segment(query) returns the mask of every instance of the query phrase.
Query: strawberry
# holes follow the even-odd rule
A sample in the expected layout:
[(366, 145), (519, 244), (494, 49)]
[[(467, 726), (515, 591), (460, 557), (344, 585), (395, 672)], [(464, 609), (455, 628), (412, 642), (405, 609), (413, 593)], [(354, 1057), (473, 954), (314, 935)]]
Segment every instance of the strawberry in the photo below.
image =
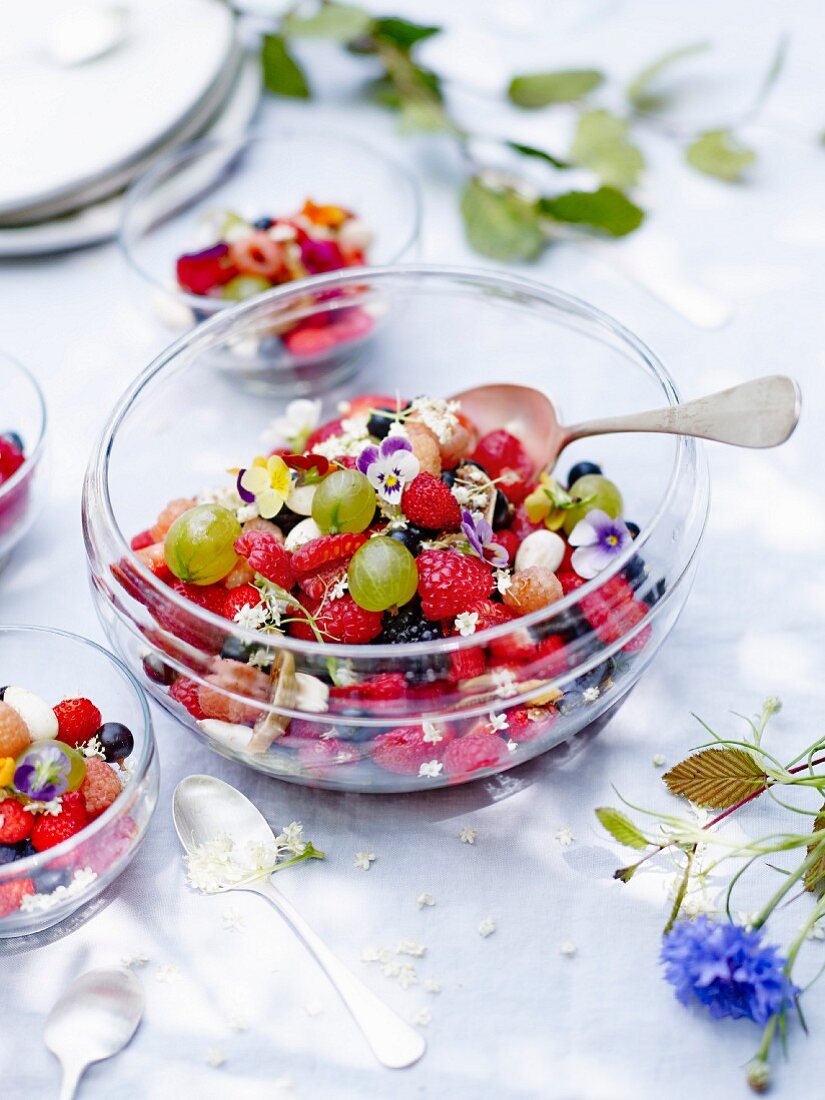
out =
[(320, 426), (313, 431), (308, 438), (304, 449), (311, 452), (317, 444), (321, 443), (332, 437), (343, 434), (342, 418), (339, 418)]
[(90, 820), (99, 815), (113, 803), (122, 791), (122, 785), (115, 770), (104, 761), (95, 756), (86, 760), (86, 771), (84, 779), (79, 789), (84, 799), (86, 810)]
[(170, 687), (169, 695), (179, 703), (198, 721), (206, 717), (200, 706), (198, 695), (199, 688), (197, 683), (180, 675)]
[(456, 776), (494, 766), (507, 758), (509, 750), (500, 736), (483, 733), (476, 733), (472, 732), (448, 744), (443, 758), (444, 770), (448, 775)]
[(368, 537), (365, 533), (343, 533), (334, 535), (328, 535), (309, 540), (295, 552), (292, 558), (292, 569), (295, 576), (300, 578), (334, 562), (349, 560), (359, 548), (367, 541)]
[(349, 685), (337, 685), (330, 688), (330, 698), (349, 700), (353, 699), (374, 701), (381, 700), (392, 700), (405, 697), (406, 691), (406, 682), (403, 673), (380, 673), (360, 683)]
[[(453, 729), (447, 725), (439, 725), (435, 734), (425, 732), (421, 726), (411, 726), (401, 727), (376, 736), (371, 743), (372, 758), (377, 765), (395, 774), (410, 775), (417, 775), (421, 765), (430, 761), (440, 759), (448, 745), (456, 737)], [(433, 736), (439, 736), (441, 740), (433, 740)]]
[(130, 548), (134, 551), (142, 550), (154, 544), (155, 541), (150, 530), (144, 530), (133, 537), (130, 542)]
[[(304, 597), (303, 605), (314, 620), (317, 629), (326, 641), (339, 642), (349, 644), (365, 644), (375, 639), (382, 630), (382, 617), (380, 613), (368, 611), (362, 608), (347, 594), (339, 599), (326, 601), (320, 605), (309, 597)], [(297, 620), (289, 624), (290, 633), (294, 636), (309, 641), (317, 641), (316, 637), (308, 622), (302, 619), (296, 609)]]
[(19, 909), (23, 898), (36, 892), (33, 880), (29, 878), (16, 880), (0, 885), (0, 919), (7, 916)]
[(34, 822), (34, 815), (26, 811), (20, 802), (13, 798), (5, 798), (0, 803), (0, 844), (15, 844), (26, 839), (31, 833)]
[(435, 620), (454, 617), (474, 601), (488, 597), (495, 586), (490, 568), (478, 558), (450, 550), (428, 550), (419, 555), (416, 562), (419, 574), (418, 592), (421, 597), (423, 614), (428, 619)]
[(251, 584), (244, 584), (225, 592), (220, 613), (226, 618), (234, 621), (237, 614), (245, 608), (255, 608), (261, 601), (260, 591)]
[(293, 573), (288, 552), (275, 536), (263, 531), (251, 529), (243, 533), (235, 543), (235, 549), (238, 554), (247, 559), (250, 567), (270, 581), (289, 591), (293, 584)]
[(458, 683), (465, 680), (469, 680), (481, 676), (485, 672), (486, 664), (484, 651), (483, 647), (473, 647), (456, 651), (450, 654), (450, 665), (449, 678), (452, 683)]
[(22, 450), (9, 439), (0, 435), (0, 484), (12, 477), (23, 464), (25, 460)]
[(461, 522), (461, 513), (458, 503), (447, 485), (439, 478), (430, 473), (424, 472), (418, 474), (404, 492), (401, 505), (404, 515), (413, 523), (427, 530), (454, 531), (459, 529)]
[(173, 591), (195, 604), (216, 614), (222, 614), (226, 594), (226, 590), (222, 584), (202, 585), (195, 585), (176, 579), (170, 585)]
[(32, 844), (37, 851), (44, 851), (66, 840), (80, 832), (88, 823), (89, 819), (83, 794), (79, 791), (73, 791), (62, 796), (60, 813), (56, 815), (42, 814), (38, 815), (31, 834)]
[(224, 241), (199, 252), (179, 256), (176, 269), (178, 283), (184, 289), (196, 295), (204, 295), (209, 291), (228, 282), (238, 274), (238, 269), (230, 258), (230, 248)]
[(87, 698), (62, 699), (53, 709), (58, 721), (58, 740), (74, 747), (87, 742), (101, 725), (102, 717), (98, 708)]

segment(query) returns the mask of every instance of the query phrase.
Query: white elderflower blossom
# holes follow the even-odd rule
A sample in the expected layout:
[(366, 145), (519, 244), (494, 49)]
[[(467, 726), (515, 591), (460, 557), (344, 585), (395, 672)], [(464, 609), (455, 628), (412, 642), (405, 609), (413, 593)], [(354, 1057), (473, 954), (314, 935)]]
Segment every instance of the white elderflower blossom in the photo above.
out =
[(397, 953), (404, 954), (414, 957), (422, 957), (426, 952), (426, 946), (412, 939), (404, 938), (399, 943), (396, 949)]
[(425, 720), (422, 724), (422, 729), (423, 733), (422, 740), (427, 743), (440, 743), (443, 739), (443, 735), (437, 725), (431, 722)]
[(508, 569), (499, 569), (494, 572), (494, 578), (499, 594), (503, 595), (512, 587), (512, 577)]
[(514, 673), (509, 668), (501, 667), (492, 670), (492, 678), (495, 694), (501, 698), (508, 698), (518, 694), (518, 688), (516, 685)]
[(233, 617), (234, 621), (244, 629), (255, 630), (261, 629), (266, 626), (269, 618), (267, 605), (262, 602), (254, 606), (247, 604), (240, 608)]
[(458, 835), (461, 842), (467, 844), (473, 845), (475, 843), (478, 833), (477, 828), (469, 826), (463, 826)]
[(437, 778), (441, 773), (443, 769), (442, 763), (436, 759), (420, 764), (418, 775), (422, 778)]
[(422, 1007), (417, 1010), (413, 1017), (412, 1022), (418, 1026), (428, 1026), (432, 1020), (432, 1015), (429, 1009)]
[(164, 964), (159, 966), (155, 974), (155, 980), (162, 984), (176, 984), (182, 981), (182, 972), (179, 966), (175, 964)]
[(233, 908), (225, 911), (222, 916), (222, 928), (227, 931), (240, 932), (245, 931), (247, 917), (237, 909)]
[(354, 868), (363, 871), (370, 870), (372, 861), (373, 863), (376, 859), (375, 853), (363, 851), (356, 853), (354, 861)]
[(428, 978), (423, 981), (423, 989), (427, 992), (433, 994), (439, 994), (442, 990), (441, 984), (436, 980)]
[(416, 419), (424, 423), (434, 434), (441, 444), (446, 442), (459, 423), (457, 413), (460, 407), (459, 402), (429, 397), (417, 397), (411, 403), (410, 411), (416, 413)]
[(574, 956), (577, 952), (576, 944), (571, 940), (568, 939), (562, 942), (559, 948), (559, 953), (563, 956), (570, 958)]
[(593, 685), (593, 686), (586, 687), (582, 693), (583, 700), (588, 703), (596, 701), (600, 695), (600, 690), (598, 686)]
[(493, 934), (497, 929), (497, 922), (490, 916), (486, 916), (479, 924), (477, 929), (480, 936), (486, 938)]
[(434, 896), (430, 893), (426, 892), (422, 892), (417, 895), (416, 902), (420, 910), (421, 908), (433, 906), (436, 904)]
[(490, 725), (493, 732), (498, 732), (509, 728), (509, 720), (505, 714), (500, 714), (492, 711), (489, 716)]
[(219, 1068), (226, 1062), (226, 1058), (222, 1050), (217, 1047), (209, 1047), (204, 1056), (205, 1063), (214, 1068)]
[(562, 847), (566, 847), (572, 845), (575, 840), (574, 832), (568, 827), (560, 827), (555, 834), (555, 838)]

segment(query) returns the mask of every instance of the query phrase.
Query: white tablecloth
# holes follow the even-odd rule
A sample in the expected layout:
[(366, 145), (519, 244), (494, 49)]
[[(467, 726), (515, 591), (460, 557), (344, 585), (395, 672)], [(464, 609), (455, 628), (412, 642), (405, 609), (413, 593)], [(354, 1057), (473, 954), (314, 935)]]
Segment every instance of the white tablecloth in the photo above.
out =
[[(719, 49), (705, 65), (723, 78), (705, 85), (703, 120), (715, 122), (746, 101), (781, 26), (793, 30), (788, 68), (761, 123), (743, 131), (761, 153), (748, 183), (729, 187), (689, 172), (671, 142), (650, 130), (643, 139), (651, 169), (643, 193), (651, 225), (615, 254), (641, 249), (659, 233), (678, 242), (680, 270), (733, 304), (733, 320), (719, 332), (698, 330), (584, 250), (560, 246), (529, 273), (594, 302), (629, 325), (659, 353), (689, 396), (772, 371), (790, 372), (802, 382), (807, 414), (789, 446), (762, 454), (711, 449), (714, 502), (696, 589), (669, 642), (621, 712), (588, 749), (561, 766), (548, 758), (497, 781), (412, 797), (345, 796), (280, 785), (213, 757), (159, 708), (154, 708), (162, 768), (161, 801), (145, 845), (94, 918), (72, 931), (0, 947), (0, 1095), (16, 1099), (56, 1095), (58, 1070), (40, 1039), (45, 1013), (64, 986), (86, 968), (141, 954), (148, 1003), (144, 1024), (125, 1054), (88, 1072), (81, 1096), (256, 1100), (279, 1095), (334, 1100), (359, 1097), (544, 1098), (562, 1100), (723, 1099), (746, 1094), (741, 1068), (759, 1039), (748, 1022), (719, 1024), (677, 1005), (656, 964), (665, 901), (654, 885), (623, 887), (610, 878), (620, 854), (595, 825), (593, 807), (616, 800), (611, 783), (636, 802), (667, 804), (652, 757), (661, 752), (671, 764), (700, 740), (691, 710), (728, 729), (730, 708), (751, 713), (770, 692), (786, 700), (773, 735), (783, 757), (822, 732), (825, 577), (822, 452), (823, 346), (823, 154), (812, 134), (822, 123), (821, 62), (825, 21), (815, 0), (784, 6), (747, 2), (541, 4), (469, 0), (451, 6), (452, 34), (431, 44), (433, 63), (451, 71), (462, 116), (562, 149), (570, 117), (511, 113), (485, 98), (511, 71), (598, 62), (622, 77), (672, 45), (712, 36)], [(80, 485), (89, 449), (112, 401), (170, 337), (130, 291), (118, 249), (110, 247), (0, 268), (1, 344), (37, 372), (48, 397), (54, 463), (50, 504), (0, 580), (1, 620), (53, 625), (102, 638), (87, 592), (79, 516)], [(204, 898), (187, 890), (170, 818), (170, 794), (182, 775), (203, 769), (219, 774), (254, 798), (274, 822), (300, 820), (329, 858), (281, 875), (281, 886), (343, 958), (409, 1019), (427, 1008), (429, 1052), (415, 1068), (397, 1073), (380, 1069), (318, 969), (268, 907), (254, 897)], [(320, 98), (319, 104), (269, 102), (261, 123), (313, 121), (364, 133), (422, 171), (426, 207), (423, 259), (477, 263), (464, 244), (455, 202), (459, 165), (447, 141), (398, 137), (390, 118), (354, 97), (361, 64), (320, 46), (310, 58)], [(813, 1096), (821, 1079), (825, 986), (808, 997), (809, 1042), (793, 1028), (791, 1064), (778, 1066), (777, 1096)], [(395, 947), (403, 937), (427, 945), (409, 990), (360, 959), (363, 948)], [(423, 19), (442, 20), (445, 6), (431, 1), (391, 6)], [(354, 869), (354, 854), (367, 849), (377, 856), (368, 873)], [(811, 944), (809, 972), (824, 960), (825, 945)], [(498, 930), (482, 939), (476, 926), (490, 915)], [(463, 826), (478, 829), (474, 846), (457, 839)], [(437, 904), (419, 909), (419, 893), (431, 892)], [(226, 1058), (220, 1069), (207, 1064), (210, 1050)], [(566, 828), (576, 839), (565, 847), (555, 835)]]

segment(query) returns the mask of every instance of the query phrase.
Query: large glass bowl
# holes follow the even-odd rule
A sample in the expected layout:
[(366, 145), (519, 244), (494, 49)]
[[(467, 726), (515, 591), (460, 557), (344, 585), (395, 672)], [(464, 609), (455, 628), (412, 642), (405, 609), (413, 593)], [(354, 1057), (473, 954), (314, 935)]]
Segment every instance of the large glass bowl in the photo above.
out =
[[(331, 377), (318, 379), (326, 419), (335, 416), (341, 401), (362, 392), (449, 395), (474, 384), (515, 381), (545, 390), (566, 422), (677, 403), (675, 385), (657, 358), (625, 328), (583, 302), (541, 285), (503, 274), (417, 265), (328, 275), (274, 292), (222, 314), (175, 343), (140, 376), (114, 409), (92, 456), (84, 487), (83, 519), (92, 591), (99, 614), (112, 643), (159, 701), (217, 752), (289, 781), (353, 791), (402, 791), (451, 784), (509, 768), (574, 736), (619, 703), (633, 686), (674, 624), (689, 592), (708, 507), (708, 477), (701, 449), (692, 439), (662, 436), (614, 436), (577, 443), (563, 454), (563, 470), (579, 459), (596, 460), (624, 492), (626, 517), (642, 528), (636, 540), (607, 571), (548, 608), (486, 632), (409, 645), (324, 645), (249, 631), (181, 598), (144, 567), (129, 547), (130, 536), (146, 528), (170, 498), (196, 494), (203, 486), (231, 483), (226, 473), (260, 450), (260, 436), (270, 420), (284, 410), (284, 398), (250, 393), (213, 368), (215, 351), (263, 325), (287, 323), (317, 309), (380, 308), (387, 320), (359, 356), (356, 375), (343, 385)], [(198, 720), (176, 700), (213, 683), (218, 656), (245, 660), (252, 652), (258, 666), (275, 668), (265, 703), (239, 683), (222, 680), (215, 689), (239, 724)], [(374, 754), (383, 734), (427, 722), (434, 763), (423, 775), (387, 770)], [(491, 714), (507, 716), (509, 725), (483, 745), (473, 767), (457, 764), (449, 743), (470, 731), (492, 731)], [(623, 616), (614, 578), (620, 574), (634, 587), (634, 615)], [(375, 699), (377, 674), (392, 673), (399, 688)]]
[(0, 571), (8, 559), (12, 550), (34, 522), (45, 495), (46, 409), (42, 393), (35, 379), (23, 366), (0, 352), (0, 434), (13, 433), (22, 441), (25, 461), (12, 476), (0, 485)]
[[(93, 900), (126, 868), (140, 845), (154, 810), (158, 796), (159, 774), (150, 711), (144, 692), (124, 665), (96, 643), (70, 633), (38, 627), (0, 625), (0, 682), (27, 688), (50, 703), (79, 695), (92, 698), (106, 721), (121, 722), (132, 731), (135, 749), (125, 762), (129, 777), (119, 798), (80, 833), (41, 853), (0, 866), (0, 939), (37, 933), (62, 921)], [(20, 897), (24, 907), (11, 908)]]

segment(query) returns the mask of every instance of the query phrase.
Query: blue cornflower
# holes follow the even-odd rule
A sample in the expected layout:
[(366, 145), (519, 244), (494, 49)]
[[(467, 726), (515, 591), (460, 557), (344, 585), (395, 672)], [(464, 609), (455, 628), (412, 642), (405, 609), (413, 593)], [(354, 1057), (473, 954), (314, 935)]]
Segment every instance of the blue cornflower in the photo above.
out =
[(729, 922), (713, 921), (703, 915), (692, 921), (679, 921), (664, 939), (660, 959), (665, 966), (665, 979), (675, 986), (677, 998), (686, 1005), (694, 994), (714, 1018), (748, 1018), (762, 1025), (801, 991), (791, 983), (784, 971), (785, 962), (774, 945), (763, 945), (761, 931), (750, 931)]

